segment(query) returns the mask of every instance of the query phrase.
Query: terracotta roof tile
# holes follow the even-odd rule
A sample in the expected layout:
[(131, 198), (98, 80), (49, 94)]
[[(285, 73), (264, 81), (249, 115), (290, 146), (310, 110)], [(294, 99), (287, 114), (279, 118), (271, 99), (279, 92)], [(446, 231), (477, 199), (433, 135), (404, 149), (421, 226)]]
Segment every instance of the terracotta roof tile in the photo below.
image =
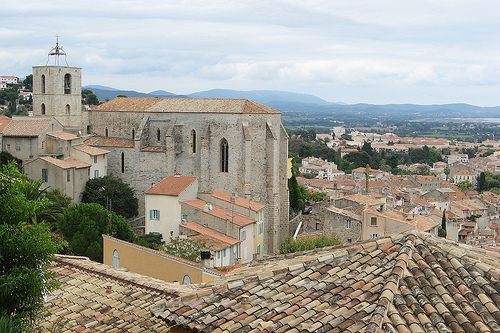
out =
[(205, 211), (204, 208), (206, 204), (205, 202), (197, 199), (195, 200), (190, 200), (182, 201), (183, 204), (186, 204), (196, 208), (204, 212), (204, 213), (212, 215), (224, 220), (230, 219), (232, 224), (233, 223), (239, 226), (244, 226), (256, 222), (255, 220), (233, 212), (227, 210), (216, 206), (212, 206), (212, 210)]
[(110, 151), (108, 150), (102, 149), (100, 148), (87, 145), (76, 145), (78, 146), (73, 146), (73, 148), (79, 151), (81, 151), (91, 156), (95, 156), (102, 155), (110, 153)]
[(65, 132), (61, 131), (62, 132), (55, 132), (49, 133), (46, 135), (56, 138), (67, 141), (70, 141), (79, 138), (78, 136), (72, 133)]
[(217, 251), (217, 250), (221, 250), (235, 244), (239, 243), (240, 241), (231, 237), (225, 235), (209, 228), (204, 227), (194, 222), (189, 221), (184, 224), (180, 226), (199, 233), (195, 236), (189, 236), (189, 239), (197, 241), (202, 241), (206, 243), (207, 248)]
[(115, 98), (115, 99), (99, 105), (91, 109), (91, 111), (116, 111), (159, 112), (182, 113), (186, 112), (201, 113), (239, 113), (262, 114), (279, 114), (281, 112), (252, 101), (244, 99), (219, 99), (197, 98), (193, 99), (189, 98)]
[[(235, 197), (234, 200), (234, 204), (245, 208), (249, 208), (254, 211), (258, 211), (266, 207), (264, 206), (266, 205), (253, 201), (249, 200), (245, 198), (239, 197)], [(214, 189), (211, 195), (215, 198), (223, 200), (227, 202), (232, 202), (231, 200), (232, 194), (221, 190), (215, 189)]]
[(83, 168), (88, 168), (92, 166), (91, 164), (81, 161), (73, 159), (68, 159), (62, 160), (58, 159), (48, 156), (43, 156), (39, 158), (47, 162), (57, 166), (63, 169), (67, 169), (74, 168), (78, 169)]
[[(354, 244), (345, 248), (331, 248), (319, 249), (283, 256), (278, 256), (251, 263), (226, 275), (222, 280), (211, 282), (218, 285), (213, 293), (182, 302), (185, 308), (196, 310), (188, 312), (168, 302), (165, 308), (155, 313), (156, 317), (190, 331), (250, 332), (265, 329), (273, 331), (289, 331), (294, 327), (297, 331), (370, 332), (398, 331), (403, 332), (499, 332), (500, 299), (498, 291), (491, 286), (500, 278), (500, 255), (468, 247), (464, 248), (456, 243), (418, 232), (387, 238), (384, 243), (367, 242), (360, 247)], [(242, 316), (239, 307), (245, 305), (252, 317)], [(345, 254), (340, 257), (335, 254), (341, 251)], [(220, 288), (225, 282), (229, 288)], [(200, 314), (191, 317), (185, 313)], [(279, 274), (265, 274), (271, 271)], [(453, 253), (460, 254), (457, 258)]]
[(106, 147), (115, 147), (130, 148), (134, 148), (135, 143), (134, 140), (130, 139), (117, 138), (107, 137), (103, 137), (95, 136), (84, 140), (84, 143), (91, 146)]
[(0, 116), (0, 133), (1, 135), (4, 129), (12, 120), (12, 119), (6, 116)]
[(20, 120), (16, 119), (11, 121), (2, 131), (2, 135), (7, 136), (28, 136), (32, 137), (41, 135), (44, 130), (51, 124), (52, 120), (48, 119), (42, 119), (36, 120), (32, 119), (26, 120)]
[(152, 187), (143, 193), (149, 194), (153, 194), (166, 195), (176, 196), (180, 194), (190, 185), (198, 178), (196, 177), (190, 176), (172, 175), (174, 176), (169, 176), (157, 183)]

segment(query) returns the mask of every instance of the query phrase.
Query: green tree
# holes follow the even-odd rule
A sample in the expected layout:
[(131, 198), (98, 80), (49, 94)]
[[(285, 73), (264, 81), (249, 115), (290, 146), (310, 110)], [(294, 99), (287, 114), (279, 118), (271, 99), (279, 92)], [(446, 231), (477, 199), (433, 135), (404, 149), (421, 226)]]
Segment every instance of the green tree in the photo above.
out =
[(36, 213), (43, 208), (46, 202), (42, 196), (32, 200), (26, 193), (34, 186), (41, 186), (41, 181), (28, 180), (17, 168), (13, 162), (3, 166), (0, 175), (0, 318), (11, 318), (11, 322), (17, 330), (23, 331), (34, 326), (33, 321), (38, 313), (43, 307), (43, 294), (57, 288), (57, 282), (52, 279), (53, 275), (47, 270), (53, 259), (56, 248), (44, 223), (29, 223), (35, 219)]
[(153, 249), (159, 249), (164, 245), (164, 241), (162, 239), (162, 235), (159, 233), (147, 233), (149, 234), (142, 235), (137, 237), (135, 243), (139, 245)]
[(99, 105), (100, 103), (98, 97), (94, 94), (92, 90), (87, 89), (83, 89), (82, 92), (82, 103), (86, 105)]
[(18, 158), (15, 157), (8, 152), (6, 151), (1, 151), (0, 154), (0, 166), (2, 166), (11, 163), (9, 162), (14, 162), (15, 164), (18, 168), (21, 166), (22, 162), (22, 160)]
[(33, 75), (31, 74), (27, 76), (26, 77), (23, 81), (23, 85), (26, 90), (29, 91), (33, 91)]
[(478, 184), (477, 186), (478, 192), (482, 192), (486, 190), (486, 174), (483, 172), (482, 171), (478, 179)]
[(109, 176), (102, 177), (91, 179), (86, 183), (85, 188), (82, 194), (82, 203), (97, 203), (108, 209), (111, 204), (111, 210), (114, 212), (127, 218), (133, 217), (138, 215), (138, 200), (135, 196), (134, 189), (129, 185), (121, 180), (121, 179)]
[(93, 260), (102, 262), (103, 241), (102, 234), (108, 234), (114, 237), (130, 242), (135, 241), (135, 236), (128, 223), (124, 217), (120, 216), (113, 212), (110, 215), (108, 210), (96, 203), (83, 203), (70, 206), (58, 220), (59, 229), (69, 244), (69, 248), (76, 254), (86, 256)]
[(305, 203), (303, 197), (302, 198), (302, 193), (296, 179), (295, 174), (292, 174), (292, 177), (288, 180), (289, 194), (289, 206), (297, 211), (301, 211), (305, 208)]
[(317, 248), (320, 248), (328, 246), (332, 246), (341, 244), (340, 241), (333, 237), (328, 237), (323, 235), (319, 237), (312, 237), (294, 240), (292, 236), (287, 236), (282, 242), (279, 247), (280, 254), (294, 253), (296, 252), (310, 250)]
[(458, 183), (457, 186), (460, 191), (465, 192), (472, 189), (472, 184), (468, 181), (465, 181)]
[(438, 234), (440, 238), (441, 237), (446, 238), (447, 234), (447, 221), (445, 211), (443, 211), (441, 226), (438, 230)]
[(194, 262), (201, 262), (201, 258), (200, 251), (206, 247), (205, 243), (200, 243), (192, 241), (186, 238), (175, 237), (172, 238), (170, 243), (165, 245), (165, 252)]

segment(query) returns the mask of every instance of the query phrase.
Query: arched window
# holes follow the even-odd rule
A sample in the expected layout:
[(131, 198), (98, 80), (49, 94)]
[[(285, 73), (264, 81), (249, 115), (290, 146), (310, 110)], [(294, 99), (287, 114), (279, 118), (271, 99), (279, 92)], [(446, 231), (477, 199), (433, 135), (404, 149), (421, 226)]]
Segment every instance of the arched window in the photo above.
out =
[(161, 137), (161, 133), (159, 127), (157, 130), (157, 141), (160, 141)]
[(70, 94), (71, 92), (71, 75), (69, 74), (65, 74), (64, 79), (64, 94)]
[(133, 127), (132, 132), (132, 139), (135, 139), (135, 130)]
[(43, 93), (47, 92), (45, 90), (45, 75), (42, 75), (41, 78), (41, 93), (45, 94)]
[(67, 103), (65, 107), (66, 113), (66, 114), (70, 114), (70, 105), (68, 104)]
[(183, 279), (183, 285), (186, 285), (191, 284), (191, 280), (189, 276), (190, 275), (185, 275)]
[(228, 160), (229, 146), (227, 140), (223, 138), (220, 143), (220, 172), (228, 172)]
[(106, 126), (105, 131), (105, 136), (108, 137), (108, 129)]
[(113, 253), (113, 267), (115, 268), (119, 268), (119, 254), (117, 250), (115, 249)]
[(121, 155), (121, 173), (124, 173), (125, 169), (125, 164), (124, 166), (125, 161), (124, 152), (122, 152)]
[(44, 115), (46, 114), (46, 107), (44, 103), (42, 103), (41, 106), (41, 114)]
[(192, 128), (190, 135), (191, 153), (192, 154), (196, 154), (197, 150), (197, 141), (196, 131), (193, 129)]

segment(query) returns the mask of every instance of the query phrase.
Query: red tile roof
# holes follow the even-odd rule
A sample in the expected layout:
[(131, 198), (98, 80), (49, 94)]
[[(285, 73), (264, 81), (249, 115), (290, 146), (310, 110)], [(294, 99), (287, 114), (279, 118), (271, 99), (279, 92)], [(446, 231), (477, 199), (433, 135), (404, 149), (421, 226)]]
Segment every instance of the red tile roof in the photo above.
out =
[(112, 100), (92, 108), (91, 111), (120, 111), (153, 112), (163, 112), (182, 113), (186, 112), (199, 113), (239, 113), (262, 114), (280, 114), (280, 112), (268, 107), (246, 99), (232, 99), (184, 98), (116, 98)]
[(204, 209), (206, 204), (205, 202), (197, 199), (195, 200), (190, 200), (182, 201), (183, 204), (186, 204), (196, 208), (206, 213), (224, 220), (229, 220), (233, 223), (239, 226), (245, 226), (252, 223), (256, 222), (255, 220), (219, 207), (215, 206), (211, 206), (212, 210), (205, 211)]
[(45, 161), (61, 168), (64, 169), (76, 168), (77, 169), (84, 168), (88, 168), (92, 166), (92, 164), (73, 159), (68, 159), (62, 160), (58, 159), (48, 156), (43, 156), (39, 158)]
[(102, 149), (100, 148), (87, 145), (80, 145), (76, 146), (73, 146), (73, 148), (79, 151), (81, 151), (91, 156), (95, 156), (102, 155), (110, 153), (110, 151), (108, 150)]
[(12, 120), (12, 119), (6, 116), (0, 116), (0, 133), (1, 135), (4, 129)]
[(128, 139), (116, 138), (95, 136), (84, 140), (85, 144), (92, 146), (109, 147), (135, 148), (134, 147), (135, 143), (133, 139)]
[(143, 193), (149, 194), (153, 194), (166, 195), (176, 196), (180, 194), (190, 185), (197, 179), (197, 177), (176, 175), (168, 176), (152, 187)]
[(62, 140), (69, 141), (79, 138), (78, 137), (78, 136), (72, 133), (65, 132), (61, 131), (62, 132), (55, 132), (49, 133), (46, 135), (51, 136)]
[(225, 235), (212, 229), (202, 226), (194, 222), (189, 221), (181, 226), (198, 233), (198, 236), (189, 236), (189, 239), (197, 241), (203, 241), (209, 249), (217, 251), (239, 243), (241, 242), (234, 238)]
[(43, 131), (47, 129), (47, 127), (51, 124), (52, 120), (45, 119), (41, 120), (36, 120), (32, 119), (26, 120), (20, 120), (16, 119), (11, 121), (4, 129), (1, 133), (5, 136), (9, 136), (36, 137), (42, 134)]
[[(245, 198), (235, 196), (234, 200), (234, 204), (241, 207), (248, 208), (251, 210), (256, 212), (266, 207), (264, 206), (266, 205), (253, 201), (249, 200)], [(231, 200), (232, 194), (229, 193), (221, 190), (215, 189), (214, 189), (212, 193), (212, 197), (228, 202), (232, 202)]]

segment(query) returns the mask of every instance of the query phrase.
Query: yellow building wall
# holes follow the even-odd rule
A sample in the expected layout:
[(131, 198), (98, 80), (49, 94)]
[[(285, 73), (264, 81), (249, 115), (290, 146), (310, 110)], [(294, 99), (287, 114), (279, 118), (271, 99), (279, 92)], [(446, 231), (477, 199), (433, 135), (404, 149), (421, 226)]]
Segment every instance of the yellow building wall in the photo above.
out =
[(163, 255), (157, 251), (146, 248), (141, 246), (116, 239), (107, 235), (103, 235), (103, 261), (105, 265), (113, 266), (113, 258), (114, 250), (117, 250), (119, 255), (119, 268), (125, 268), (132, 272), (156, 278), (168, 282), (179, 282), (181, 285), (186, 274), (190, 277), (192, 284), (205, 283), (212, 281), (220, 276), (215, 273), (207, 273), (203, 267), (189, 264), (182, 261), (183, 259), (176, 260)]

